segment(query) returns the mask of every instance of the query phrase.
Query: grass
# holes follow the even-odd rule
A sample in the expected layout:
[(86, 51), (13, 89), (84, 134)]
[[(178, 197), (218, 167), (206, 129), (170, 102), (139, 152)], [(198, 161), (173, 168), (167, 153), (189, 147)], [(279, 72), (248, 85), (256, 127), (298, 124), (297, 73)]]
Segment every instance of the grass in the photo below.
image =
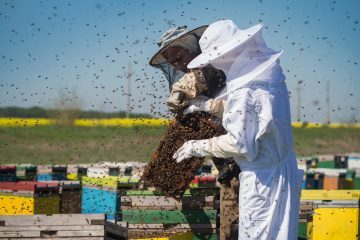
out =
[(59, 164), (92, 163), (102, 161), (147, 161), (158, 144), (161, 137), (165, 131), (164, 127), (153, 128), (149, 127), (115, 128), (117, 127), (62, 127), (50, 126), (38, 126), (40, 127), (0, 128), (0, 163), (12, 163)]
[(355, 152), (360, 152), (360, 129), (356, 128), (328, 128), (325, 127), (321, 128), (293, 128), (294, 136), (294, 148), (297, 155), (301, 155), (305, 156), (309, 155), (326, 154), (337, 154)]
[[(102, 161), (148, 161), (165, 132), (165, 127), (132, 127), (128, 128), (110, 127), (69, 127), (47, 126), (39, 126), (35, 127), (0, 127), (0, 164), (15, 163), (52, 164), (63, 164), (92, 163)], [(305, 129), (297, 127), (294, 131), (295, 150), (297, 155), (333, 154), (351, 152), (360, 152), (360, 129), (340, 128), (333, 129), (325, 128)]]

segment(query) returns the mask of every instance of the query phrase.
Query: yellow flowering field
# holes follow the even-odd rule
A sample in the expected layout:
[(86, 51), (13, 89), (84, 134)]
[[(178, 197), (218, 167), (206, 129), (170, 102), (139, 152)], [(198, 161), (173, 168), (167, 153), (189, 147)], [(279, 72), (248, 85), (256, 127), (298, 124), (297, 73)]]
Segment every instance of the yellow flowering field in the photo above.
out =
[[(77, 119), (73, 122), (75, 126), (90, 127), (98, 126), (111, 127), (128, 127), (141, 126), (158, 127), (169, 124), (171, 120), (170, 119), (148, 118), (111, 118), (107, 119)], [(57, 122), (53, 119), (37, 118), (0, 118), (0, 127), (17, 127), (53, 125)], [(295, 128), (320, 128), (324, 127), (335, 128), (360, 128), (360, 124), (333, 123), (330, 124), (314, 123), (293, 122), (292, 125)]]

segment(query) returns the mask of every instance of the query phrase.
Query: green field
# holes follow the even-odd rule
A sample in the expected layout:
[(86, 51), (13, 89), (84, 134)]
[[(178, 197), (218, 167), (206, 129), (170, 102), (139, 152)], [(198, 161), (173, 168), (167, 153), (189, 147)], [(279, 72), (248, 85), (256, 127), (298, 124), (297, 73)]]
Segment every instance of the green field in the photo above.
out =
[[(101, 161), (148, 161), (152, 153), (158, 144), (165, 131), (165, 127), (156, 128), (146, 127), (121, 128), (111, 127), (92, 127), (94, 128), (79, 127), (38, 126), (40, 127), (0, 127), (0, 163), (4, 164), (9, 163), (62, 164), (89, 163), (93, 163)], [(360, 130), (348, 128), (331, 129), (327, 128), (311, 129), (295, 128), (294, 132), (295, 150), (297, 155), (333, 154), (351, 152), (360, 152)]]

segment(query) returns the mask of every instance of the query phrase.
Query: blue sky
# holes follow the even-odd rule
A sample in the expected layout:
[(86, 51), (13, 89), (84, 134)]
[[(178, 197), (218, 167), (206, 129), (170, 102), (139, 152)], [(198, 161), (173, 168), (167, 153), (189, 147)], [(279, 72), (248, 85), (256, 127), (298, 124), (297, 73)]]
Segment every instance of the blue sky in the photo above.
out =
[(158, 49), (156, 42), (165, 30), (176, 25), (187, 25), (190, 29), (222, 19), (232, 19), (241, 28), (246, 28), (260, 22), (266, 25), (263, 34), (269, 46), (277, 50), (284, 50), (281, 60), (281, 64), (287, 77), (287, 82), (291, 97), (292, 115), (295, 121), (297, 100), (296, 87), (299, 80), (303, 81), (301, 88), (301, 120), (323, 122), (326, 118), (326, 83), (330, 83), (330, 102), (331, 122), (348, 121), (352, 119), (360, 120), (360, 78), (359, 58), (360, 54), (360, 30), (359, 26), (360, 0), (336, 1), (319, 0), (289, 1), (246, 0), (228, 1), (99, 1), (88, 0), (68, 1), (46, 1), (24, 0), (13, 1), (1, 0), (0, 5), (0, 106), (40, 106), (49, 108), (57, 106), (58, 99), (64, 99), (68, 103), (85, 109), (111, 111), (126, 110), (127, 69), (130, 63), (132, 71), (132, 112), (146, 112), (158, 116), (167, 115), (165, 104), (168, 91), (163, 75), (148, 65), (148, 60)]

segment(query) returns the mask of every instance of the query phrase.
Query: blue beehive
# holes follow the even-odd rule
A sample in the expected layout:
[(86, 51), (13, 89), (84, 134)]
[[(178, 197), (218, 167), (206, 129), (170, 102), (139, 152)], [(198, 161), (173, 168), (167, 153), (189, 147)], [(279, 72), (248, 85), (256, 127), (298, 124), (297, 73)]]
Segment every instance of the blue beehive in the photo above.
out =
[(103, 188), (99, 187), (99, 188), (88, 186), (83, 186), (82, 191), (82, 198), (81, 213), (104, 213), (107, 215), (107, 219), (112, 220), (120, 220), (117, 215), (120, 209), (120, 196), (116, 190), (112, 190), (107, 188)]
[(105, 178), (92, 178), (84, 176), (82, 179), (83, 183), (82, 192), (82, 213), (103, 213), (107, 214), (107, 219), (112, 220), (120, 220), (120, 214), (119, 216), (120, 206), (120, 195), (118, 189), (119, 181), (118, 183), (118, 178), (111, 177)]
[(37, 173), (36, 180), (39, 181), (52, 181), (53, 179), (51, 174), (52, 172), (52, 166), (50, 165), (39, 165), (37, 168)]
[(37, 178), (36, 176), (37, 181), (52, 181), (53, 179), (52, 180), (52, 176), (49, 172), (48, 174), (37, 174)]

